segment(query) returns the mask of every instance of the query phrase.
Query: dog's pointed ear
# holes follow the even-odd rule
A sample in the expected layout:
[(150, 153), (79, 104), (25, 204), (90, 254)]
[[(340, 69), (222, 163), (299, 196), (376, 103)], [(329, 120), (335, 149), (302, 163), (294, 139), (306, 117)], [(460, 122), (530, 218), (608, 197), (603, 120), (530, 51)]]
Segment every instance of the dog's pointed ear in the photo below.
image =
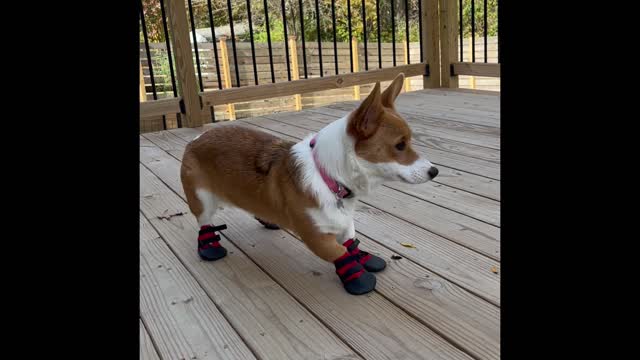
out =
[(393, 108), (395, 100), (399, 94), (401, 92), (405, 77), (403, 73), (399, 73), (396, 77), (388, 87), (381, 95), (382, 103), (385, 107)]
[(380, 125), (382, 115), (384, 111), (381, 101), (380, 83), (378, 81), (373, 89), (365, 100), (360, 105), (356, 110), (351, 113), (348, 125), (348, 133), (358, 139), (366, 139), (372, 136), (376, 132)]

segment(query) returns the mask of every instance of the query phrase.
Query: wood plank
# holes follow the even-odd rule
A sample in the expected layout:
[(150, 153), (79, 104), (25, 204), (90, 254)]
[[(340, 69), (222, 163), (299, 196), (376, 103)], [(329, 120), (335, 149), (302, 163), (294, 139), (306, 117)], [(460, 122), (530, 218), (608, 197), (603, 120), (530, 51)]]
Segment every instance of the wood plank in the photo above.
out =
[(180, 102), (181, 98), (179, 97), (177, 98), (167, 98), (158, 100), (146, 101), (140, 103), (140, 117), (143, 118), (155, 116), (159, 116), (167, 114), (173, 114), (181, 112), (180, 107)]
[(475, 76), (496, 77), (500, 77), (500, 64), (484, 63), (458, 62), (454, 62), (453, 65), (453, 71), (454, 75), (468, 75)]
[(231, 227), (225, 234), (239, 247), (282, 284), (295, 297), (304, 304), (359, 353), (367, 359), (472, 359), (447, 342), (426, 326), (407, 314), (377, 292), (370, 293), (365, 296), (352, 296), (345, 292), (336, 277), (333, 265), (322, 260), (310, 252), (301, 242), (297, 241), (288, 233), (281, 231), (275, 232), (264, 229), (249, 215), (235, 208), (227, 207), (217, 216)]
[(392, 68), (372, 70), (364, 72), (345, 74), (316, 78), (303, 79), (295, 81), (260, 85), (243, 88), (238, 88), (219, 90), (214, 93), (206, 92), (201, 93), (202, 98), (205, 106), (209, 106), (244, 101), (258, 100), (267, 98), (305, 93), (312, 91), (327, 90), (341, 88), (387, 80), (391, 80), (400, 73), (410, 76), (423, 75), (426, 63), (417, 63), (419, 64), (403, 65)]
[[(413, 115), (405, 114), (405, 118), (411, 116), (411, 120), (417, 120), (412, 122), (412, 128), (416, 129), (420, 129), (424, 132), (437, 137), (486, 147), (498, 150), (500, 147), (500, 135), (488, 127), (482, 128), (478, 125), (472, 126), (456, 125), (455, 122), (424, 117), (419, 119)], [(327, 106), (333, 108), (348, 110), (353, 107), (338, 103)]]
[(142, 147), (155, 146), (150, 141), (141, 135), (139, 137), (139, 141), (140, 147)]
[[(468, 156), (449, 152), (428, 146), (430, 136), (424, 133), (420, 128), (414, 129), (415, 120), (413, 116), (405, 116), (413, 130), (414, 147), (418, 153), (427, 157), (435, 164), (442, 165), (458, 170), (497, 180), (500, 180), (500, 164), (494, 161), (468, 157)], [(316, 132), (337, 119), (337, 118), (330, 115), (319, 114), (309, 111), (295, 113), (280, 113), (261, 116), (269, 119)], [(349, 112), (344, 112), (345, 116)]]
[(185, 147), (183, 139), (169, 132), (165, 131), (146, 133), (142, 136), (152, 143), (166, 151), (177, 158), (182, 159)]
[[(354, 359), (358, 356), (309, 312), (260, 269), (235, 246), (226, 240), (222, 241), (230, 255), (215, 262), (205, 262), (200, 260), (195, 250), (197, 223), (192, 215), (176, 216), (168, 220), (157, 218), (163, 214), (188, 213), (188, 206), (174, 191), (178, 192), (184, 197), (181, 186), (175, 187), (179, 180), (179, 162), (165, 152), (156, 159), (165, 165), (162, 182), (149, 170), (144, 166), (140, 167), (141, 190), (140, 204), (141, 210), (165, 240), (171, 249), (204, 289), (215, 304), (225, 315), (234, 328), (258, 357), (278, 359), (337, 358)], [(144, 163), (154, 163), (155, 158), (141, 158)], [(170, 190), (166, 184), (171, 184)]]
[[(472, 158), (476, 158), (499, 163), (500, 161), (500, 150), (492, 149), (481, 146), (459, 142), (447, 139), (438, 138), (438, 137), (429, 136), (427, 137), (421, 137), (420, 139), (426, 147), (458, 154)], [(319, 107), (317, 108), (307, 109), (306, 111), (339, 117), (350, 112), (346, 110), (324, 107)]]
[[(500, 260), (500, 233), (498, 228), (480, 221), (426, 201), (422, 201), (401, 192), (395, 191), (388, 187), (382, 186), (369, 196), (361, 201), (368, 205), (376, 207), (402, 219), (410, 222), (496, 260)], [(243, 121), (237, 121), (232, 125), (242, 125), (248, 127), (254, 127), (250, 123)], [(171, 146), (158, 141), (158, 146), (164, 150), (171, 149)], [(215, 126), (226, 126), (221, 124), (212, 124), (204, 128), (211, 128)], [(279, 133), (271, 133), (276, 136), (283, 137)], [(434, 184), (435, 189), (442, 185)], [(291, 138), (292, 142), (298, 140)]]
[[(250, 216), (235, 208), (225, 207), (216, 217), (225, 222), (229, 227), (223, 234), (248, 255), (275, 278), (295, 297), (300, 301), (361, 354), (368, 359), (384, 359), (400, 357), (410, 359), (422, 359), (426, 356), (431, 359), (472, 359), (444, 340), (429, 328), (408, 315), (377, 293), (372, 293), (367, 296), (355, 297), (346, 293), (335, 276), (333, 267), (315, 256), (302, 244), (292, 239), (291, 235), (281, 232), (266, 231)], [(333, 274), (332, 281), (327, 280)], [(258, 237), (262, 241), (255, 241)]]
[[(500, 200), (500, 185), (498, 180), (472, 174), (458, 170), (447, 166), (447, 162), (440, 163), (438, 160), (450, 161), (450, 160), (440, 158), (435, 154), (436, 150), (423, 151), (416, 145), (416, 150), (420, 153), (426, 153), (431, 160), (440, 168), (440, 175), (433, 182), (453, 187), (484, 197), (496, 200)], [(316, 129), (312, 130), (278, 121), (263, 116), (242, 120), (261, 127), (301, 139), (311, 133), (316, 132)], [(395, 188), (397, 182), (392, 182), (385, 185), (390, 187)], [(434, 188), (429, 190), (433, 193), (423, 195), (428, 196), (433, 195)], [(449, 191), (448, 187), (440, 189), (442, 191)], [(440, 193), (437, 189), (434, 193)], [(419, 138), (422, 135), (416, 134)], [(302, 122), (305, 120), (298, 120)]]
[[(483, 360), (496, 358), (499, 351), (499, 312), (496, 307), (481, 300), (433, 273), (406, 260), (401, 262), (391, 261), (387, 270), (379, 275), (378, 292), (394, 302), (408, 308), (413, 315)], [(280, 253), (277, 249), (278, 244), (261, 244), (269, 239), (264, 237), (280, 232), (266, 232), (260, 228), (254, 220), (241, 210), (225, 208), (219, 215), (232, 229), (242, 229), (244, 239), (250, 239), (249, 246), (259, 255), (267, 257), (259, 246), (265, 246)], [(364, 235), (358, 234), (364, 248), (388, 259), (394, 252), (377, 244)], [(310, 272), (295, 266), (298, 272), (323, 276), (313, 265)], [(224, 234), (241, 247), (236, 241), (238, 237), (228, 229)], [(184, 136), (189, 140), (199, 129), (189, 129), (190, 134)], [(167, 183), (176, 183), (171, 179), (162, 179)], [(280, 242), (279, 234), (272, 237)], [(396, 265), (402, 267), (402, 272), (397, 271)], [(239, 121), (232, 124), (238, 126), (243, 122)], [(302, 257), (301, 262), (308, 264), (306, 259)], [(305, 256), (313, 256), (306, 251)], [(244, 218), (240, 224), (238, 218)], [(251, 251), (250, 247), (242, 250)], [(325, 272), (330, 277), (331, 271)], [(280, 246), (290, 246), (284, 243)], [(250, 230), (249, 234), (243, 233)], [(283, 262), (289, 261), (282, 258)], [(260, 241), (254, 240), (260, 237)]]
[(485, 95), (500, 96), (500, 91), (484, 90), (474, 89), (470, 89), (459, 88), (455, 89), (447, 89), (447, 90), (460, 92), (464, 93), (479, 94)]
[[(388, 247), (410, 258), (419, 264), (493, 303), (499, 306), (499, 275), (491, 273), (491, 268), (498, 268), (499, 263), (493, 260), (442, 237), (387, 213), (364, 204), (358, 203), (356, 211), (356, 229), (384, 244)], [(149, 161), (149, 167), (154, 167), (153, 171), (171, 188), (178, 193), (182, 194), (177, 161), (168, 154), (157, 149), (161, 154), (155, 156), (155, 161)], [(408, 249), (399, 244), (404, 242), (417, 244), (415, 249)], [(363, 230), (363, 228), (374, 229), (373, 233)], [(388, 229), (398, 229), (395, 233)]]
[[(422, 184), (404, 184), (400, 182), (391, 182), (384, 185), (390, 188), (407, 192), (422, 199), (494, 225), (500, 226), (500, 205), (497, 201), (453, 188), (446, 186), (435, 187), (433, 184), (438, 184), (435, 180)], [(313, 131), (307, 130), (262, 117), (255, 117), (250, 119), (246, 120), (256, 125), (299, 138), (303, 138)], [(452, 176), (457, 176), (453, 172)]]
[(155, 348), (154, 347), (151, 339), (141, 320), (140, 321), (140, 360), (161, 360)]
[[(355, 223), (357, 231), (373, 239), (386, 247), (403, 256), (492, 303), (500, 306), (500, 274), (494, 274), (491, 269), (499, 269), (499, 263), (433, 233), (395, 217), (381, 210), (360, 203), (356, 210)], [(402, 243), (413, 244), (413, 248), (404, 247)]]
[[(499, 312), (496, 307), (481, 300), (433, 273), (405, 259), (399, 264), (392, 260), (385, 272), (378, 274), (378, 291), (394, 303), (406, 305), (414, 316), (480, 358), (497, 358), (499, 350)], [(306, 284), (318, 277), (327, 277), (332, 275), (332, 271), (321, 271), (313, 264), (319, 262), (318, 266), (329, 265), (315, 257), (300, 243), (294, 245), (298, 250), (288, 256), (291, 244), (281, 239), (290, 235), (279, 231), (266, 231), (256, 223), (254, 219), (243, 211), (226, 206), (216, 216), (224, 221), (230, 228), (223, 233), (247, 253), (274, 277), (280, 279), (287, 274), (299, 278), (302, 283)], [(366, 236), (358, 234), (363, 242), (363, 248), (389, 259), (394, 252), (377, 244)], [(298, 263), (291, 264), (283, 270), (278, 270), (280, 275), (275, 274), (270, 270), (273, 264), (290, 263), (292, 259), (297, 259)], [(319, 293), (326, 294), (329, 285), (324, 282), (318, 285)], [(168, 176), (177, 177), (177, 171), (167, 171)], [(396, 264), (405, 269), (402, 273), (397, 272)], [(173, 179), (163, 178), (165, 183), (175, 183)], [(287, 278), (280, 283), (289, 284), (291, 280)], [(266, 265), (259, 261), (268, 261), (271, 265)], [(332, 291), (341, 289), (338, 284)], [(332, 312), (336, 317), (342, 314)], [(237, 239), (243, 239), (241, 244)], [(275, 245), (272, 241), (279, 241)], [(320, 318), (326, 319), (324, 315)]]
[[(376, 207), (402, 219), (410, 222), (432, 232), (494, 259), (500, 260), (500, 233), (498, 228), (445, 208), (425, 201), (420, 201), (415, 198), (400, 192), (391, 190), (392, 188), (382, 186), (366, 199), (362, 199), (363, 203)], [(232, 123), (236, 125), (255, 127), (245, 121), (239, 121)], [(266, 130), (274, 135), (282, 138), (282, 134), (259, 128), (259, 130)], [(205, 128), (224, 125), (220, 124), (211, 124)], [(441, 185), (433, 184), (436, 188)], [(292, 142), (298, 140), (291, 138)]]
[(498, 261), (500, 260), (500, 229), (496, 227), (442, 207), (418, 199), (410, 195), (381, 186), (375, 193), (361, 200), (365, 204), (379, 209), (473, 250)]
[(407, 259), (393, 259), (392, 256), (397, 254), (357, 231), (357, 236), (361, 243), (361, 248), (387, 260), (388, 266), (385, 271), (377, 274), (378, 283), (375, 290), (421, 321), (433, 328), (463, 349), (481, 359), (499, 359), (500, 337), (500, 315), (498, 307), (474, 296), (463, 289), (430, 271)]
[(199, 126), (203, 123), (203, 119), (201, 115), (201, 106), (195, 74), (191, 45), (189, 38), (189, 32), (186, 11), (186, 5), (184, 0), (167, 0), (167, 14), (170, 25), (172, 36), (170, 36), (172, 43), (172, 48), (175, 59), (176, 78), (179, 94), (184, 100), (185, 113), (183, 117), (183, 125), (187, 127), (194, 127)]
[(156, 232), (142, 213), (140, 219), (140, 314), (156, 343), (162, 358), (171, 359), (185, 358), (212, 359), (255, 359), (250, 350), (193, 277), (175, 256)]

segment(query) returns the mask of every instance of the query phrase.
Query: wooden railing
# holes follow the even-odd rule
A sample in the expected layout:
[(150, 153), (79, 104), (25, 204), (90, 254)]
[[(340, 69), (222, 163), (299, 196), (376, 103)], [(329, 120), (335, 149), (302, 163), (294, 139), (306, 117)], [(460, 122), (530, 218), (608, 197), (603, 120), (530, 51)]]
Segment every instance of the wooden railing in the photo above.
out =
[(289, 81), (240, 87), (232, 87), (228, 69), (223, 69), (225, 88), (206, 92), (199, 88), (194, 67), (185, 0), (163, 0), (166, 8), (170, 32), (171, 45), (175, 59), (175, 77), (178, 91), (177, 96), (173, 98), (141, 102), (140, 117), (149, 117), (177, 113), (181, 114), (182, 126), (197, 127), (209, 122), (203, 110), (215, 105), (228, 105), (231, 109), (236, 102), (259, 100), (275, 97), (292, 95), (297, 96), (304, 93), (363, 85), (392, 79), (399, 73), (404, 73), (406, 77), (423, 75), (423, 88), (458, 88), (458, 75), (500, 77), (500, 63), (459, 62), (459, 17), (461, 0), (420, 0), (421, 39), (421, 50), (424, 55), (423, 62), (365, 71), (355, 71), (350, 73), (303, 79), (297, 79), (297, 64), (294, 78)]

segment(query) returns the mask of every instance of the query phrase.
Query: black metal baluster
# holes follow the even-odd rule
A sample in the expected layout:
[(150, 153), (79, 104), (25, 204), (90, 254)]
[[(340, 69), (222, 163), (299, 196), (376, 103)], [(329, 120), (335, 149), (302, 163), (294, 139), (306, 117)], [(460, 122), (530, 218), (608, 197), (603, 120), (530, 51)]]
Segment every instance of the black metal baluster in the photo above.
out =
[[(271, 73), (272, 83), (275, 83), (275, 77), (273, 61), (272, 50), (272, 46), (270, 32), (270, 28), (268, 12), (268, 7), (267, 0), (264, 0), (265, 19), (266, 25), (267, 37), (270, 66)], [(255, 64), (255, 60), (254, 58), (254, 62)]]
[(424, 62), (423, 45), (422, 47), (423, 42), (422, 27), (423, 27), (422, 20), (422, 1), (418, 0), (418, 13), (419, 33), (420, 53), (420, 62)]
[(288, 36), (287, 30), (286, 15), (286, 11), (285, 0), (281, 0), (281, 3), (283, 20), (284, 40), (285, 50), (287, 71), (288, 81), (291, 81), (291, 76), (290, 61), (289, 57)]
[(410, 64), (410, 43), (409, 22), (409, 11), (408, 0), (404, 0), (405, 6), (405, 34), (406, 42), (407, 60), (407, 64)]
[(362, 14), (363, 30), (364, 50), (365, 71), (368, 71), (368, 57), (367, 38), (366, 17), (365, 0), (362, 0)]
[(471, 0), (471, 34), (472, 38), (471, 43), (471, 48), (472, 62), (475, 62), (475, 0)]
[(487, 50), (488, 44), (488, 40), (487, 36), (488, 36), (487, 7), (487, 0), (484, 0), (484, 62), (487, 63), (488, 61), (488, 48)]
[(167, 24), (165, 11), (164, 6), (164, 1), (160, 0), (161, 12), (163, 27), (166, 43), (168, 60), (170, 71), (171, 80), (173, 93), (174, 93), (174, 97), (177, 97), (177, 90), (175, 77), (173, 64), (169, 34)]
[(394, 0), (391, 0), (391, 11), (392, 31), (392, 44), (393, 64), (394, 68), (396, 65), (396, 43), (395, 34), (396, 30), (395, 25), (395, 4)]
[(219, 60), (217, 46), (217, 40), (215, 34), (215, 30), (212, 13), (212, 9), (211, 0), (207, 0), (208, 10), (209, 14), (209, 18), (211, 30), (212, 42), (214, 52), (216, 71), (218, 86), (219, 89), (222, 89), (222, 83), (219, 64)]
[(315, 0), (316, 20), (318, 49), (319, 59), (319, 63), (320, 77), (323, 77), (323, 62), (322, 53), (321, 40), (320, 21), (319, 4), (319, 0)]
[(228, 14), (230, 25), (230, 30), (232, 43), (232, 47), (234, 58), (234, 62), (236, 78), (236, 86), (240, 88), (240, 80), (238, 64), (237, 60), (237, 56), (235, 36), (233, 21), (231, 2), (231, 0), (227, 0)]
[(255, 85), (258, 85), (258, 76), (256, 60), (255, 49), (254, 38), (253, 33), (252, 20), (251, 7), (250, 0), (247, 0), (246, 2), (248, 17), (248, 21), (250, 36), (250, 40), (252, 57), (252, 61), (254, 73), (254, 79)]
[(459, 21), (460, 41), (460, 60), (458, 61), (462, 62), (464, 61), (463, 42), (464, 38), (463, 37), (463, 0), (459, 0)]
[[(149, 71), (152, 88), (153, 99), (157, 101), (157, 94), (154, 76), (153, 72), (153, 68), (152, 61), (147, 32), (142, 0), (140, 0), (140, 15), (142, 26), (143, 35)], [(165, 131), (167, 129), (166, 124), (166, 118), (163, 114), (163, 127)]]
[(197, 69), (200, 91), (204, 90), (200, 63), (199, 56), (196, 33), (195, 28), (195, 24), (192, 6), (192, 1), (188, 0), (188, 6), (190, 18), (192, 34), (193, 42), (194, 49), (195, 53)]
[(303, 62), (305, 79), (309, 78), (308, 77), (307, 67), (306, 56), (305, 35), (304, 22), (303, 5), (302, 0), (299, 0), (300, 17), (301, 29), (302, 42)]
[[(177, 89), (174, 71), (170, 42), (169, 34), (167, 25), (165, 9), (164, 8), (164, 1), (160, 0), (161, 12), (163, 27), (166, 43), (168, 60), (170, 71), (171, 80), (174, 97), (177, 97)], [(180, 114), (176, 114), (177, 124), (178, 128), (182, 128), (182, 122)], [(166, 118), (164, 121), (166, 122)]]
[(331, 0), (332, 21), (333, 27), (333, 38), (334, 54), (335, 70), (335, 74), (338, 75), (339, 74), (338, 63), (337, 39), (336, 23), (335, 6), (335, 0)]
[(382, 64), (381, 45), (381, 22), (380, 13), (379, 0), (376, 0), (376, 12), (377, 32), (378, 53), (378, 60), (379, 68), (382, 68)]
[(347, 6), (348, 28), (348, 32), (349, 40), (348, 38), (350, 53), (350, 71), (352, 74), (354, 70), (353, 51), (352, 36), (351, 15), (351, 5), (350, 0), (347, 0)]
[(500, 22), (501, 24), (500, 17), (500, 9), (502, 1), (503, 0), (497, 0), (496, 14), (497, 26), (496, 32), (497, 40), (497, 51), (498, 63), (502, 63), (501, 59), (500, 46), (501, 41), (500, 40)]

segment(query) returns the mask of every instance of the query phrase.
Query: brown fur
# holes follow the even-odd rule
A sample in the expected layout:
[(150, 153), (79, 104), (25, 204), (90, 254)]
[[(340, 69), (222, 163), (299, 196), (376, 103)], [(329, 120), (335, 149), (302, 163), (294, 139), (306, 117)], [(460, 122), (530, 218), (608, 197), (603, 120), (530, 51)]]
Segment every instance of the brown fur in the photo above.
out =
[[(316, 255), (327, 261), (333, 261), (345, 253), (345, 247), (336, 243), (336, 234), (322, 234), (315, 227), (304, 209), (318, 207), (318, 202), (301, 188), (300, 173), (290, 152), (293, 143), (259, 131), (237, 126), (219, 126), (208, 131), (186, 146), (181, 169), (181, 179), (191, 212), (197, 217), (203, 212), (202, 205), (196, 195), (196, 189), (203, 188), (213, 193), (224, 201), (243, 209), (264, 220), (296, 232)], [(405, 164), (411, 164), (418, 157), (410, 147), (411, 133), (406, 123), (395, 111), (393, 103), (401, 88), (404, 79), (402, 75), (397, 77), (387, 90), (381, 95), (379, 83), (349, 119), (348, 132), (357, 139), (356, 148), (358, 155), (372, 162), (395, 161)], [(406, 141), (407, 147), (404, 151), (395, 150), (395, 145), (402, 140)]]

